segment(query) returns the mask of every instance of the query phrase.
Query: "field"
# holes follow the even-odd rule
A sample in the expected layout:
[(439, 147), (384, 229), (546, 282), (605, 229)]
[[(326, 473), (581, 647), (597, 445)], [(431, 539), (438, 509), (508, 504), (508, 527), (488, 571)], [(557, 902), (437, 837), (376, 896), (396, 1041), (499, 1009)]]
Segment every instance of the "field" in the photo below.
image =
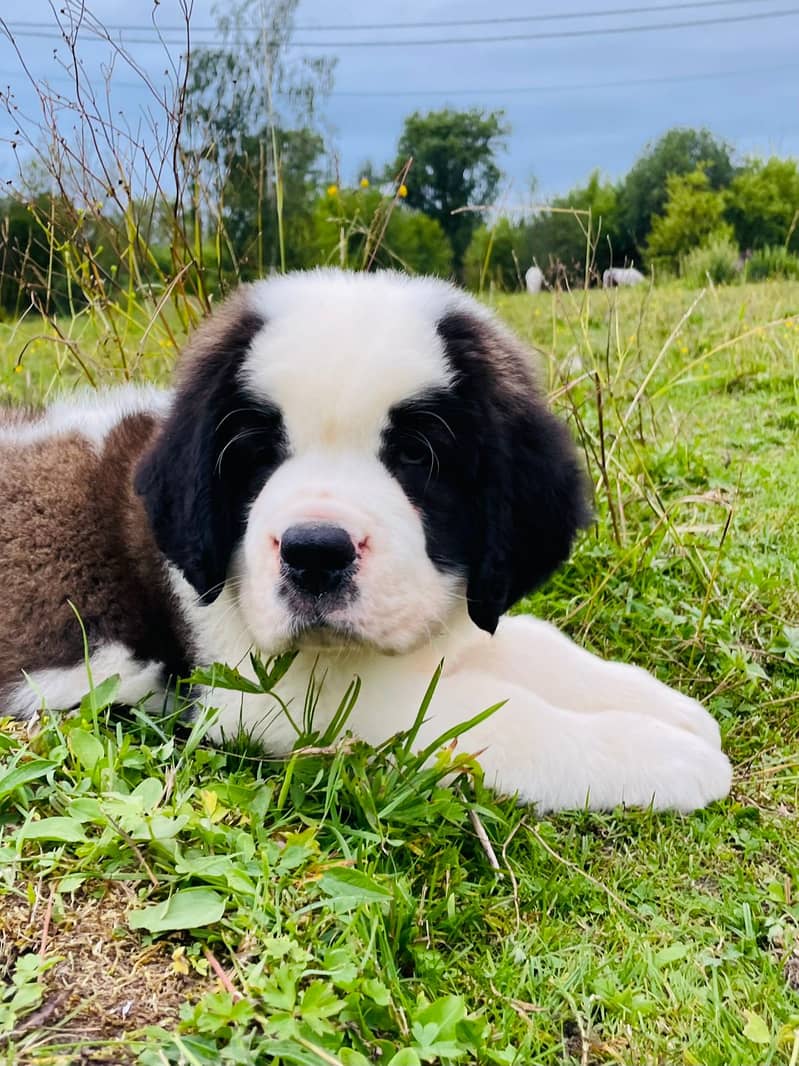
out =
[[(736, 773), (731, 799), (690, 817), (621, 810), (605, 815), (577, 812), (544, 818), (488, 794), (468, 765), (455, 788), (441, 784), (446, 765), (421, 770), (399, 739), (375, 752), (349, 740), (310, 736), (290, 761), (270, 761), (249, 750), (222, 752), (135, 709), (124, 721), (109, 711), (114, 686), (97, 677), (78, 715), (47, 715), (33, 731), (7, 722), (0, 734), (0, 1060), (16, 1063), (272, 1063), (415, 1066), (424, 1063), (716, 1066), (799, 1061), (799, 283), (771, 283), (694, 292), (681, 288), (491, 298), (501, 315), (540, 350), (543, 380), (585, 450), (596, 492), (597, 522), (557, 578), (519, 608), (552, 619), (593, 651), (639, 664), (707, 703), (720, 724)], [(34, 401), (76, 383), (164, 377), (187, 324), (135, 306), (112, 315), (86, 312), (69, 321), (0, 323), (0, 399)]]

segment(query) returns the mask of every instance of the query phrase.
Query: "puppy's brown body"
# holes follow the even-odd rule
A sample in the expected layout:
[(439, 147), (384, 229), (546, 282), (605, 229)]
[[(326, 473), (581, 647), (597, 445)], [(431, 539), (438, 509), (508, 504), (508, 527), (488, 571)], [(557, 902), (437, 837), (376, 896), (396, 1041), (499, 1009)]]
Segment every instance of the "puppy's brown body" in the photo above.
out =
[(75, 613), (77, 609), (91, 646), (113, 641), (125, 644), (137, 659), (166, 661), (176, 670), (185, 664), (185, 653), (161, 557), (152, 538), (143, 506), (132, 485), (133, 468), (155, 432), (155, 416), (139, 413), (126, 416), (98, 445), (75, 432), (25, 440), (26, 431), (36, 428), (38, 417), (4, 415), (0, 424), (14, 432), (17, 439), (0, 441), (0, 688), (20, 683), (20, 669), (27, 671), (72, 666), (83, 658), (83, 634)]

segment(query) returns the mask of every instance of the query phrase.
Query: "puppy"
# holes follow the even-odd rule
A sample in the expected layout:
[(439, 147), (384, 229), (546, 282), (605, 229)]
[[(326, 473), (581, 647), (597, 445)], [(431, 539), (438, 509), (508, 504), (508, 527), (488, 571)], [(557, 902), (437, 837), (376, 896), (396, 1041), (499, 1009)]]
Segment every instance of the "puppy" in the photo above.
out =
[(409, 727), (439, 660), (445, 668), (417, 742), (422, 747), (490, 705), (506, 701), (496, 713), (461, 738), (460, 747), (477, 753), (490, 785), (545, 810), (630, 804), (690, 810), (727, 794), (731, 776), (716, 724), (703, 708), (633, 666), (600, 662), (543, 621), (503, 613), (563, 562), (588, 515), (583, 474), (570, 434), (546, 408), (531, 374), (530, 356), (485, 308), (444, 282), (396, 275), (320, 271), (274, 278), (242, 288), (198, 329), (183, 358), (174, 392), (130, 387), (67, 399), (34, 416), (8, 412), (0, 427), (0, 709), (20, 717), (76, 704), (87, 687), (79, 614), (87, 635), (94, 679), (120, 674), (119, 700), (133, 704), (199, 665), (221, 660), (249, 671), (249, 654), (298, 649), (299, 655), (276, 692), (295, 714), (282, 714), (275, 699), (218, 689), (202, 693), (216, 711), (213, 736), (252, 733), (277, 753), (291, 748), (310, 675), (323, 680), (314, 725), (324, 727), (354, 676), (363, 685), (348, 727), (372, 743)]

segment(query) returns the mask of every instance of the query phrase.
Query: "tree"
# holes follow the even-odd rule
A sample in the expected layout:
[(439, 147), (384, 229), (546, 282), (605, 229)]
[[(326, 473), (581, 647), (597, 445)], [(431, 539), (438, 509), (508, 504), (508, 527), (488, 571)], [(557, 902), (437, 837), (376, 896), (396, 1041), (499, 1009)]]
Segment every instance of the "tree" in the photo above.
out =
[(724, 195), (712, 188), (707, 174), (703, 168), (698, 168), (689, 174), (669, 176), (667, 180), (667, 198), (662, 215), (653, 218), (648, 244), (647, 253), (650, 260), (659, 259), (671, 267), (677, 266), (681, 257), (707, 242), (711, 236), (732, 238), (732, 230), (724, 221), (725, 202)]
[(618, 208), (616, 187), (608, 181), (603, 181), (599, 171), (593, 171), (585, 186), (577, 186), (564, 196), (555, 198), (551, 205), (554, 210), (540, 214), (530, 224), (530, 254), (555, 282), (558, 276), (565, 276), (571, 284), (583, 284), (587, 266), (590, 275), (597, 277), (611, 265), (622, 265), (628, 260), (618, 233)]
[(709, 188), (719, 190), (729, 185), (735, 173), (730, 146), (706, 129), (674, 128), (666, 133), (655, 143), (647, 146), (622, 183), (619, 193), (619, 219), (621, 235), (630, 248), (642, 252), (645, 247), (653, 217), (662, 213), (668, 195), (667, 182), (670, 175), (685, 175), (702, 166), (707, 177)]
[(395, 178), (411, 157), (414, 161), (406, 180), (408, 206), (419, 210), (438, 222), (451, 243), (455, 272), (461, 276), (464, 256), (472, 235), (482, 222), (480, 212), (458, 210), (463, 208), (493, 204), (501, 176), (495, 157), (508, 130), (503, 123), (501, 112), (485, 112), (478, 109), (459, 111), (446, 109), (424, 115), (418, 112), (407, 117), (399, 140), (396, 158), (386, 174), (389, 179)]
[(766, 161), (758, 160), (751, 161), (734, 177), (727, 194), (727, 216), (733, 227), (740, 247), (751, 250), (783, 245), (793, 251), (799, 251), (799, 167), (796, 160), (772, 157)]
[[(220, 209), (226, 235), (235, 253), (239, 275), (243, 280), (261, 274), (266, 267), (278, 265), (280, 258), (278, 219), (274, 196), (265, 190), (265, 149), (262, 136), (250, 135), (243, 139), (240, 148), (229, 157), (227, 168), (229, 177)], [(278, 129), (274, 132), (279, 161), (282, 198), (281, 226), (285, 245), (283, 263), (286, 269), (300, 268), (305, 262), (305, 251), (313, 232), (313, 205), (324, 177), (324, 143), (320, 135), (309, 129), (288, 130)]]
[(549, 210), (540, 213), (533, 218), (513, 223), (503, 217), (492, 227), (481, 227), (475, 233), (465, 256), (465, 280), (470, 287), (479, 288), (489, 282), (508, 290), (523, 287), (525, 272), (535, 262), (544, 271), (552, 285), (565, 278), (570, 284), (583, 284), (588, 266), (589, 279), (596, 280), (607, 266), (624, 264), (625, 260), (618, 252), (617, 197), (616, 185), (602, 178), (599, 171), (594, 171), (584, 186), (577, 186), (565, 195), (554, 199)]
[(196, 203), (191, 204), (199, 225), (214, 226), (218, 244), (228, 249), (243, 276), (264, 273), (269, 267), (297, 265), (298, 236), (310, 232), (313, 196), (320, 180), (320, 159), (325, 148), (321, 136), (313, 127), (317, 99), (331, 88), (334, 62), (324, 57), (289, 60), (297, 0), (235, 0), (215, 10), (221, 44), (215, 47), (202, 47), (193, 54), (186, 104), (187, 121), (182, 156), (192, 172)]

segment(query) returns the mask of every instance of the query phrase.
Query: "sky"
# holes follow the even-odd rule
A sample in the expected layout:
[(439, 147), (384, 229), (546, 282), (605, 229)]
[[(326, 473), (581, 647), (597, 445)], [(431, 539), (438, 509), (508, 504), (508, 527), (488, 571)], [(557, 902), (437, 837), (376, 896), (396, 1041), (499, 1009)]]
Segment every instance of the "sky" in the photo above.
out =
[[(298, 47), (294, 54), (337, 56), (333, 93), (323, 106), (324, 124), (345, 181), (353, 182), (367, 159), (379, 168), (393, 157), (405, 114), (448, 106), (503, 109), (510, 133), (500, 161), (506, 176), (502, 197), (511, 209), (567, 191), (597, 167), (610, 178), (622, 177), (647, 143), (674, 125), (707, 126), (745, 154), (799, 155), (799, 0), (495, 0), (403, 0), (403, 4), (360, 0), (299, 0), (294, 40), (316, 42), (313, 48)], [(31, 79), (67, 93), (66, 48), (46, 35), (57, 25), (48, 0), (0, 0), (0, 16), (14, 35)], [(167, 61), (162, 46), (138, 41), (149, 35), (154, 7), (151, 0), (87, 0), (87, 7), (100, 20), (122, 39), (140, 67), (159, 84)], [(21, 112), (37, 116), (36, 95), (11, 42), (0, 31), (0, 90), (10, 90)], [(111, 78), (114, 108), (134, 127), (152, 101), (133, 73), (117, 66)], [(10, 146), (19, 119), (0, 109), (0, 180), (14, 180), (17, 164)], [(191, 19), (196, 41), (214, 40), (213, 0), (195, 0)], [(80, 43), (80, 56), (100, 84), (100, 65), (108, 60), (109, 46), (86, 35)], [(180, 23), (179, 0), (159, 0), (156, 21), (166, 28)], [(373, 41), (419, 41), (435, 38), (457, 43), (384, 46)], [(607, 33), (603, 30), (659, 25), (645, 32)], [(446, 23), (388, 30), (384, 23)], [(379, 24), (375, 29), (353, 30), (362, 24)], [(347, 27), (340, 30), (313, 30), (332, 25)], [(663, 24), (709, 22), (666, 28)]]

